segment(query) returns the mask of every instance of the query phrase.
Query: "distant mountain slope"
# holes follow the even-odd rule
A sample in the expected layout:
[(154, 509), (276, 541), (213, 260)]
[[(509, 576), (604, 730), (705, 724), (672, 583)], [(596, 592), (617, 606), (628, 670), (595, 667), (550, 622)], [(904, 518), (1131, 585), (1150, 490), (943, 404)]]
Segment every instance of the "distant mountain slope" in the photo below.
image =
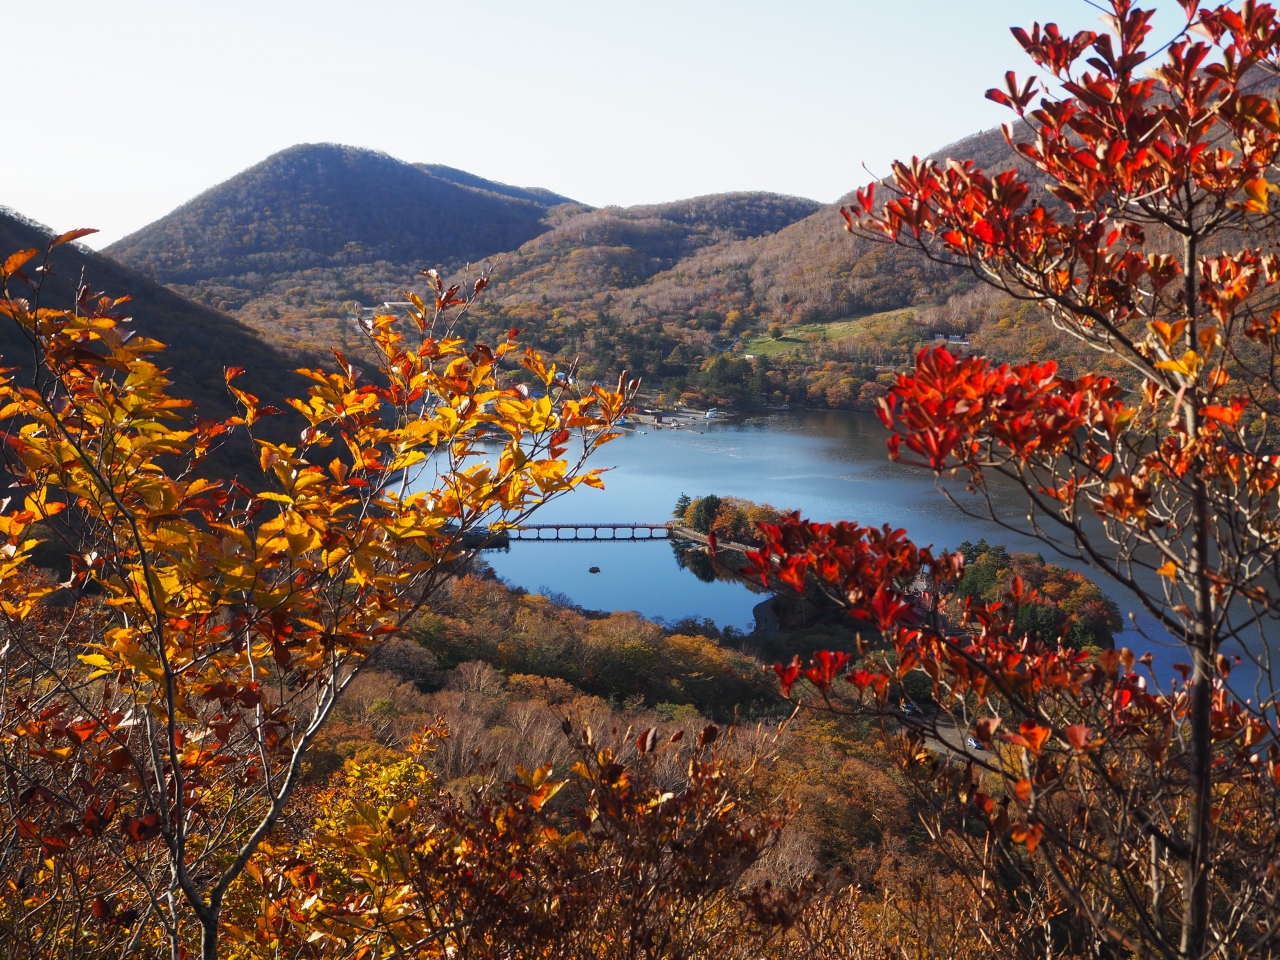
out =
[(166, 216), (107, 247), (106, 253), (166, 283), (187, 285), (248, 274), (271, 275), (293, 271), (381, 261), (422, 266), (479, 258), (515, 248), (548, 228), (541, 222), (548, 208), (567, 201), (554, 194), (508, 187), (444, 167), (416, 166), (373, 151), (332, 144), (304, 144), (287, 149), (207, 191)]
[[(438, 165), (408, 165), (379, 154), (339, 147), (299, 147), (266, 161), (111, 248), (194, 299), (233, 313), (275, 342), (307, 348), (333, 344), (356, 350), (358, 337), (347, 318), (359, 307), (395, 298), (418, 283), (417, 268), (429, 262), (452, 267), (482, 259), (493, 269), (492, 282), (470, 332), (493, 339), (518, 326), (538, 348), (579, 361), (582, 374), (603, 379), (625, 369), (665, 384), (700, 384), (712, 359), (740, 352), (775, 323), (794, 331), (804, 363), (821, 365), (855, 354), (874, 365), (904, 357), (935, 329), (963, 332), (999, 322), (1007, 308), (981, 299), (981, 319), (967, 300), (974, 278), (897, 247), (849, 236), (835, 205), (763, 192), (720, 194), (661, 204), (592, 210), (545, 191), (511, 187)], [(377, 213), (393, 194), (413, 198), (428, 181), (435, 197), (462, 197), (476, 210), (500, 211), (509, 232), (528, 231), (504, 253), (475, 240), (475, 233), (456, 232), (451, 248), (443, 226), (426, 241), (411, 228), (423, 218)], [(973, 158), (989, 170), (1017, 163), (998, 129), (974, 135), (934, 154)], [(823, 326), (833, 322), (840, 343), (830, 348)], [(235, 218), (257, 209), (253, 231)], [(862, 327), (851, 319), (887, 316)], [(410, 252), (429, 248), (436, 256), (423, 259)], [(1018, 335), (1003, 340), (1016, 348)]]
[[(731, 309), (747, 310), (765, 322), (820, 322), (926, 304), (940, 303), (973, 285), (973, 278), (930, 262), (908, 250), (853, 237), (846, 230), (838, 208), (854, 200), (852, 192), (833, 204), (822, 206), (807, 217), (766, 236), (704, 250), (666, 274), (654, 277), (639, 293), (639, 314), (664, 316), (710, 307), (724, 313)], [(974, 158), (987, 170), (1011, 165), (1015, 159), (998, 128), (977, 134), (936, 151), (932, 156)]]
[[(234, 411), (223, 380), (224, 367), (237, 365), (246, 368), (240, 385), (265, 399), (278, 404), (283, 395), (305, 391), (305, 381), (288, 371), (314, 359), (286, 354), (234, 318), (189, 300), (103, 255), (75, 244), (57, 248), (52, 259), (54, 268), (45, 283), (41, 305), (56, 308), (71, 307), (81, 276), (92, 289), (113, 296), (129, 295), (133, 300), (126, 308), (138, 333), (164, 342), (168, 348), (156, 357), (159, 365), (170, 370), (174, 394), (194, 401), (199, 412), (206, 417), (231, 415)], [(46, 229), (9, 211), (0, 210), (0, 257), (21, 249), (46, 247), (51, 235)], [(22, 367), (30, 362), (30, 349), (15, 325), (8, 321), (0, 323), (0, 365)]]
[[(937, 264), (910, 250), (853, 236), (845, 230), (838, 206), (853, 200), (851, 193), (834, 204), (811, 207), (807, 216), (746, 236), (709, 230), (696, 241), (671, 246), (677, 215), (667, 210), (656, 222), (667, 226), (642, 239), (635, 236), (655, 208), (631, 208), (627, 224), (607, 210), (578, 214), (501, 261), (486, 307), (478, 313), (486, 337), (516, 325), (545, 350), (579, 361), (583, 375), (604, 379), (624, 369), (663, 387), (669, 398), (689, 391), (710, 399), (769, 395), (787, 400), (844, 406), (869, 402), (860, 387), (878, 376), (876, 366), (901, 363), (936, 332), (971, 334), (994, 355), (1020, 360), (1032, 354), (1078, 360), (1074, 346), (1045, 323), (1032, 334), (1019, 305), (982, 293), (969, 273)], [(1000, 169), (1018, 163), (999, 130), (989, 130), (939, 150), (933, 155), (976, 159), (986, 169)], [(777, 325), (787, 339), (775, 342), (797, 375), (779, 386), (777, 374), (731, 359), (760, 349), (762, 332)]]
[(814, 200), (766, 192), (736, 192), (709, 195), (659, 204), (634, 206), (620, 212), (630, 219), (660, 219), (686, 225), (699, 235), (713, 236), (717, 242), (727, 239), (743, 239), (776, 232), (817, 211), (822, 205)]
[(542, 188), (520, 188), (486, 179), (459, 169), (440, 164), (417, 163), (413, 165), (442, 180), (504, 196), (527, 200), (545, 206), (553, 206), (565, 203), (579, 205), (577, 201)]
[[(618, 211), (603, 209), (566, 218), (557, 228), (529, 242), (501, 262), (491, 291), (490, 336), (507, 326), (523, 326), (545, 347), (568, 355), (584, 354), (584, 371), (601, 377), (621, 367), (659, 379), (680, 377), (732, 346), (744, 333), (778, 323), (787, 326), (817, 323), (944, 303), (973, 287), (972, 276), (935, 264), (905, 249), (850, 236), (838, 211), (853, 195), (827, 205), (761, 194), (731, 195)], [(1014, 162), (1000, 131), (992, 129), (939, 151), (937, 155), (976, 156), (988, 166)]]
[(353, 349), (355, 334), (345, 320), (360, 306), (395, 298), (416, 284), (423, 266), (453, 267), (484, 260), (495, 266), (494, 278), (523, 278), (519, 286), (528, 293), (545, 294), (537, 277), (550, 276), (558, 297), (568, 292), (576, 299), (640, 284), (704, 249), (775, 233), (814, 213), (821, 205), (815, 201), (763, 192), (728, 193), (640, 207), (593, 210), (545, 189), (512, 187), (438, 164), (408, 164), (376, 152), (332, 145), (303, 145), (279, 153), (107, 248), (107, 252), (197, 301), (238, 316), (268, 339), (292, 348), (317, 349), (331, 344)]
[(709, 248), (768, 235), (800, 222), (821, 208), (821, 203), (801, 198), (760, 192), (712, 195), (664, 204), (622, 208), (610, 207), (566, 217), (556, 227), (503, 258), (494, 274), (506, 296), (532, 294), (556, 300), (558, 305), (637, 286)]

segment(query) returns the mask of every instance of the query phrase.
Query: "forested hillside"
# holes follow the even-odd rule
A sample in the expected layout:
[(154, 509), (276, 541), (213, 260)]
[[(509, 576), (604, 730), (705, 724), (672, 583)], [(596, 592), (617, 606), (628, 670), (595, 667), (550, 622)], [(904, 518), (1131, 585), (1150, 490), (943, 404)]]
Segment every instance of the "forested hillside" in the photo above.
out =
[[(636, 267), (643, 262), (641, 246), (629, 238), (569, 228), (602, 216), (603, 211), (582, 215), (524, 246), (500, 267), (483, 315), (491, 336), (510, 325), (525, 328), (550, 351), (581, 360), (583, 374), (602, 379), (624, 369), (643, 376), (664, 399), (721, 404), (799, 403), (835, 407), (868, 407), (883, 391), (892, 371), (937, 334), (957, 337), (999, 358), (1055, 357), (1071, 364), (1080, 356), (1075, 344), (1010, 299), (976, 287), (970, 275), (897, 248), (848, 235), (838, 209), (851, 195), (791, 223), (744, 238), (715, 235), (667, 266), (652, 256), (648, 273)], [(989, 170), (1015, 164), (1002, 132), (992, 129), (938, 151), (938, 155), (972, 157)]]
[[(281, 372), (295, 368), (297, 357), (289, 357), (236, 318), (187, 299), (114, 260), (75, 243), (57, 247), (50, 260), (52, 269), (45, 273), (40, 307), (70, 309), (81, 280), (93, 291), (114, 297), (127, 295), (132, 299), (119, 309), (132, 318), (130, 328), (138, 334), (167, 344), (156, 360), (162, 368), (172, 368), (173, 393), (193, 402), (205, 417), (228, 416), (234, 409), (224, 381), (224, 368), (237, 365), (246, 369), (240, 385), (266, 399), (276, 403), (288, 392), (302, 389), (302, 379)], [(0, 248), (9, 251), (34, 248), (44, 250), (53, 235), (47, 228), (0, 208)], [(4, 365), (24, 367), (30, 362), (31, 348), (15, 324), (0, 324), (0, 352)], [(31, 263), (27, 272), (34, 278)]]
[[(667, 402), (726, 404), (798, 403), (830, 407), (870, 407), (900, 363), (936, 334), (953, 335), (1000, 358), (1051, 357), (1074, 363), (1075, 345), (1007, 298), (974, 288), (971, 276), (898, 249), (848, 235), (836, 205), (766, 193), (720, 194), (664, 204), (592, 210), (544, 190), (510, 187), (441, 165), (404, 163), (381, 154), (333, 145), (302, 145), (275, 155), (108, 249), (189, 297), (235, 314), (271, 342), (292, 350), (313, 351), (333, 345), (359, 352), (361, 336), (350, 320), (359, 310), (417, 288), (419, 268), (438, 265), (459, 274), (489, 268), (494, 280), (476, 315), (480, 336), (492, 340), (514, 327), (526, 330), (526, 339), (602, 381), (627, 369)], [(1015, 163), (1002, 134), (993, 129), (937, 152), (975, 158), (989, 170)]]
[(766, 193), (722, 194), (657, 205), (593, 210), (543, 189), (508, 187), (443, 165), (406, 163), (371, 151), (333, 145), (301, 145), (275, 155), (108, 248), (109, 253), (197, 301), (234, 313), (272, 341), (291, 348), (313, 349), (335, 344), (354, 350), (355, 337), (347, 320), (361, 307), (397, 298), (425, 266), (461, 269), (468, 263), (487, 261), (504, 290), (489, 317), (493, 330), (507, 322), (526, 326), (549, 347), (551, 309), (529, 311), (551, 297), (585, 322), (612, 322), (597, 309), (610, 290), (631, 289), (663, 275), (701, 251), (727, 247), (781, 231), (822, 209), (815, 201)]
[[(107, 253), (204, 303), (235, 312), (263, 298), (284, 308), (332, 301), (383, 299), (420, 268), (485, 257), (516, 247), (549, 228), (544, 219), (551, 208), (573, 202), (547, 191), (512, 188), (442, 166), (415, 166), (374, 151), (329, 144), (302, 144), (281, 152), (209, 190), (161, 219), (109, 246)], [(393, 265), (366, 284), (364, 268), (370, 264)]]

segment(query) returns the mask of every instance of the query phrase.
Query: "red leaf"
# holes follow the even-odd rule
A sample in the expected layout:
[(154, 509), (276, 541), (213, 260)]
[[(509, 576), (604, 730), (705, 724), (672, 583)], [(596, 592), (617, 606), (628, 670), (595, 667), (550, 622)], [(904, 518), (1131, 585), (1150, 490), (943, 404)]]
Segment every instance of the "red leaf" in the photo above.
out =
[(773, 668), (779, 678), (783, 696), (789, 698), (792, 687), (798, 678), (801, 668), (801, 662), (798, 654), (785, 669), (780, 662), (776, 663)]
[(832, 682), (836, 679), (845, 664), (851, 659), (851, 655), (843, 652), (819, 651), (814, 656), (814, 666), (804, 671), (804, 675), (825, 695)]
[(977, 720), (974, 726), (974, 733), (977, 739), (985, 745), (990, 746), (995, 731), (1001, 723), (1001, 718), (997, 716), (992, 717), (983, 717)]
[(159, 813), (152, 813), (142, 818), (125, 817), (122, 823), (122, 831), (128, 839), (134, 842), (144, 842), (159, 835), (161, 828)]
[(846, 680), (862, 691), (876, 678), (869, 670), (859, 668), (846, 675)]
[(1079, 752), (1083, 752), (1088, 748), (1092, 735), (1092, 730), (1087, 726), (1080, 724), (1068, 726), (1065, 732), (1068, 741), (1073, 749)]

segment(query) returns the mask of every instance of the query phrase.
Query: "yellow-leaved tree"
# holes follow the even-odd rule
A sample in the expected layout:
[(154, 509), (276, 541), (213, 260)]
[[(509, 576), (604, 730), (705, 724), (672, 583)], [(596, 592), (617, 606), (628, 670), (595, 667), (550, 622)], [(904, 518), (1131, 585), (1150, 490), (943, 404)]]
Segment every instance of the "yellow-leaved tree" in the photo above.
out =
[(551, 763), (530, 771), (517, 764), (513, 780), (500, 784), (491, 780), (457, 796), (436, 786), (428, 758), (448, 729), (438, 724), (416, 735), (402, 758), (351, 763), (316, 799), (316, 823), (250, 866), (252, 882), (240, 886), (228, 909), (237, 960), (352, 958), (507, 960), (759, 959), (781, 936), (799, 910), (800, 890), (776, 888), (749, 873), (774, 846), (795, 808), (773, 774), (780, 732), (761, 728), (743, 733), (707, 725), (686, 747), (683, 728), (662, 737), (656, 727), (641, 731), (635, 740), (563, 719), (574, 763), (567, 779), (556, 779)]
[[(339, 353), (333, 370), (300, 370), (312, 383), (307, 398), (288, 401), (305, 420), (296, 444), (263, 440), (254, 425), (274, 411), (226, 377), (241, 414), (221, 421), (191, 418), (156, 358), (162, 344), (130, 333), (125, 301), (82, 292), (73, 310), (41, 305), (42, 256), (90, 231), (74, 231), (9, 257), (0, 268), (0, 321), (19, 325), (32, 349), (25, 369), (0, 376), (0, 424), (12, 496), (0, 511), (0, 763), (0, 837), (0, 950), (6, 957), (218, 956), (225, 897), (291, 803), (309, 746), (366, 657), (426, 603), (465, 558), (464, 540), (520, 522), (550, 498), (600, 479), (584, 462), (627, 407), (627, 386), (581, 394), (532, 350), (520, 357), (542, 395), (505, 381), (500, 367), (513, 358), (514, 335), (492, 349), (454, 334), (487, 279), (460, 290), (427, 273), (435, 302), (415, 298), (408, 317), (380, 316), (364, 323), (376, 371), (366, 376)], [(257, 479), (216, 480), (219, 448), (242, 434), (253, 444), (263, 474)], [(63, 542), (74, 567), (61, 585), (31, 562), (41, 539)]]

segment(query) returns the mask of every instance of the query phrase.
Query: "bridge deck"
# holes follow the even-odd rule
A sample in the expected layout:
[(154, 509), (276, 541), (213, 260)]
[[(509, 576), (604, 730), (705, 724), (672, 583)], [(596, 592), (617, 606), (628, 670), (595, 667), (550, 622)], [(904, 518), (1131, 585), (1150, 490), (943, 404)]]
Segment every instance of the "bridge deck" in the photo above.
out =
[[(576, 523), (550, 523), (528, 524), (507, 531), (509, 538), (516, 540), (635, 540), (671, 539), (671, 524), (621, 523), (600, 523), (580, 522)], [(566, 532), (571, 535), (562, 536)]]

